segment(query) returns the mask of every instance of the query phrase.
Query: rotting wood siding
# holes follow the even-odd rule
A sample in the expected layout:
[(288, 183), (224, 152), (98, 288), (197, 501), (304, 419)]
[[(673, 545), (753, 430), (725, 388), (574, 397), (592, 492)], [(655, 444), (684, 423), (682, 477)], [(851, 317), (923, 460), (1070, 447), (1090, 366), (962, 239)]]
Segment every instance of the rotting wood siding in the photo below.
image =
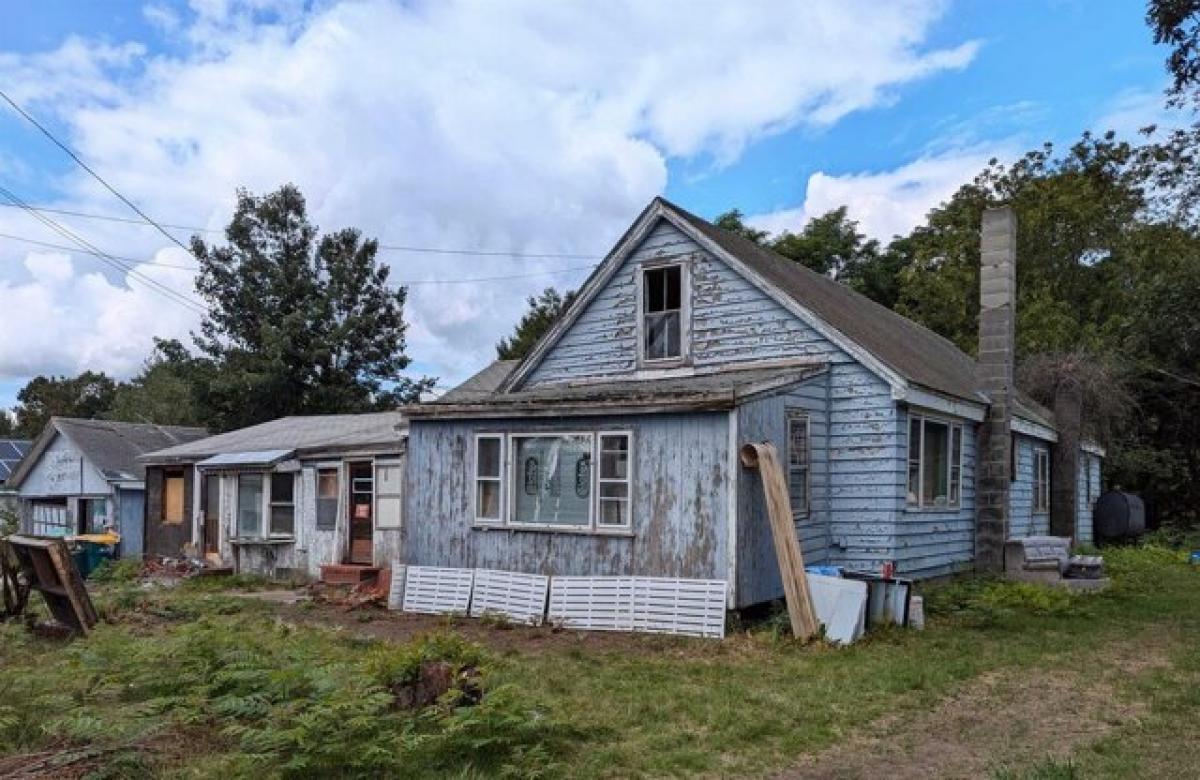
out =
[[(729, 476), (727, 412), (571, 419), (557, 423), (543, 420), (415, 421), (410, 422), (404, 510), (403, 562), (416, 565), (492, 568), (550, 575), (627, 575), (725, 579)], [(631, 535), (624, 537), (577, 533), (474, 528), (474, 434), (496, 432), (592, 431), (628, 430), (633, 432)]]
[[(815, 377), (786, 391), (741, 405), (737, 410), (739, 443), (771, 442), (778, 452), (782, 466), (787, 469), (789, 455), (787, 429), (788, 412), (794, 410), (807, 412), (809, 417), (809, 510), (807, 515), (797, 515), (794, 520), (806, 565), (827, 563), (829, 556), (829, 521), (827, 395), (829, 378), (827, 374)], [(737, 541), (737, 586), (735, 607), (740, 608), (782, 597), (784, 590), (768, 517), (761, 472), (756, 469), (739, 468), (737, 500), (738, 512)]]
[(969, 568), (974, 558), (976, 521), (975, 508), (976, 477), (975, 469), (978, 428), (975, 422), (929, 413), (933, 416), (948, 419), (962, 426), (962, 463), (959, 507), (943, 509), (920, 509), (907, 507), (907, 486), (908, 410), (900, 409), (898, 431), (899, 451), (894, 463), (899, 464), (895, 474), (898, 487), (894, 555), (898, 574), (908, 577), (921, 578), (946, 575)]
[(849, 358), (819, 334), (724, 263), (701, 248), (663, 219), (636, 249), (528, 378), (526, 387), (581, 378), (628, 376), (637, 370), (637, 325), (636, 274), (641, 263), (677, 258), (688, 263), (691, 270), (691, 362), (697, 367), (735, 364), (749, 361), (807, 357), (845, 361)]
[[(147, 465), (145, 479), (145, 554), (151, 556), (177, 558), (182, 557), (184, 545), (192, 542), (192, 523), (190, 517), (194, 491), (193, 478), (194, 469), (190, 466), (168, 467)], [(181, 523), (163, 523), (164, 477), (166, 472), (182, 470), (184, 485), (184, 517)]]

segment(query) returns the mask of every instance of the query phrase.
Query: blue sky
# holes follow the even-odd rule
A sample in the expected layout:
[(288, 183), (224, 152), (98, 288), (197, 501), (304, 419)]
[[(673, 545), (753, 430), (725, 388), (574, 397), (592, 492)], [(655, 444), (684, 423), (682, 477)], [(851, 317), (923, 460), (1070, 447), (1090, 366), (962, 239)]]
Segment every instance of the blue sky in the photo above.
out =
[[(765, 227), (798, 229), (806, 218), (845, 202), (866, 231), (882, 238), (909, 228), (992, 155), (1008, 158), (1045, 140), (1070, 141), (1086, 129), (1132, 129), (1162, 118), (1163, 50), (1153, 47), (1141, 3), (1117, 0), (983, 3), (906, 0), (907, 6), (809, 2), (724, 5), (683, 15), (652, 4), (512, 4), (506, 14), (453, 3), (401, 5), (384, 0), (302, 3), (287, 0), (13, 1), (0, 28), (0, 87), (13, 94), (142, 206), (160, 219), (211, 228), (223, 226), (237, 185), (263, 191), (288, 180), (301, 184), (321, 225), (356, 225), (388, 242), (457, 249), (576, 254), (603, 253), (650, 196), (660, 193), (707, 217), (736, 205)], [(0, 405), (11, 405), (16, 390), (33, 373), (71, 373), (91, 367), (125, 377), (137, 369), (153, 335), (186, 337), (196, 317), (78, 252), (51, 252), (0, 238), (0, 304), (30, 324), (30, 332), (0, 338)], [(413, 253), (386, 255), (396, 278), (428, 282), (411, 290), (409, 349), (416, 373), (435, 373), (451, 384), (479, 368), (522, 309), (524, 298), (549, 284), (570, 287), (585, 276), (579, 259), (505, 260)], [(0, 181), (28, 201), (105, 214), (125, 213), (48, 143), (8, 111), (0, 111)], [(186, 261), (150, 231), (130, 225), (61, 218), (107, 251), (158, 263)], [(12, 209), (0, 209), (0, 233), (53, 241), (55, 236)], [(189, 273), (152, 265), (141, 268), (178, 289), (190, 288)], [(492, 275), (521, 277), (498, 283), (462, 282)]]

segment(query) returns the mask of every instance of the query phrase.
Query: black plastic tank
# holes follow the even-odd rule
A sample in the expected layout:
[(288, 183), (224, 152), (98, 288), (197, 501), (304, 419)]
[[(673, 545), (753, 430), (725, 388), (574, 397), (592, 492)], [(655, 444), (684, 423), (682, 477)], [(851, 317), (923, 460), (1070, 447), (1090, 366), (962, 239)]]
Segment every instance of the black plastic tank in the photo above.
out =
[(1099, 541), (1116, 541), (1138, 537), (1145, 532), (1145, 512), (1143, 500), (1137, 495), (1116, 491), (1110, 491), (1100, 496), (1095, 505), (1093, 515), (1095, 537)]

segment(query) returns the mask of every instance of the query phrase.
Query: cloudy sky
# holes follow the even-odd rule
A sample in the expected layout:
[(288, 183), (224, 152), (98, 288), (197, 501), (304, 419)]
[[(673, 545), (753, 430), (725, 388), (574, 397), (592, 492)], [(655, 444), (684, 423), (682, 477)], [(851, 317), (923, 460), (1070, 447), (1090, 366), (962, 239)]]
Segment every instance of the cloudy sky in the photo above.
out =
[[(577, 285), (645, 204), (660, 193), (709, 218), (735, 205), (771, 230), (799, 229), (807, 217), (846, 203), (866, 232), (884, 239), (911, 227), (993, 156), (1010, 157), (1045, 140), (1071, 140), (1082, 130), (1112, 127), (1125, 134), (1162, 119), (1163, 51), (1153, 47), (1135, 0), (1013, 0), (1003, 3), (930, 0), (799, 0), (795, 2), (591, 1), (193, 0), (5, 0), (0, 33), (0, 87), (42, 121), (121, 191), (182, 239), (201, 229), (218, 241), (239, 185), (262, 193), (290, 180), (300, 186), (320, 227), (356, 226), (391, 248), (380, 251), (398, 281), (410, 282), (409, 347), (413, 371), (452, 384), (484, 365), (537, 290)], [(163, 288), (191, 297), (194, 260), (146, 225), (52, 212), (42, 214), (104, 252), (139, 263), (134, 279), (70, 245), (70, 240), (19, 209), (0, 206), (0, 405), (8, 405), (29, 376), (95, 368), (123, 378), (137, 371), (155, 335), (186, 338), (198, 321), (197, 310)], [(32, 205), (90, 215), (135, 216), (5, 105), (0, 107), (0, 186)]]

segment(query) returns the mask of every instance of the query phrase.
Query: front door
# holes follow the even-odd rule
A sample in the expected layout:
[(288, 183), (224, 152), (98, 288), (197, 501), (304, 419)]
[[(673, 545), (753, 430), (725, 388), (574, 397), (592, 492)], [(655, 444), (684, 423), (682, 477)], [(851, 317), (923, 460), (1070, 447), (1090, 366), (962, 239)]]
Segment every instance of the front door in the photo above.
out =
[(204, 487), (202, 496), (204, 505), (202, 509), (203, 518), (202, 541), (204, 554), (219, 554), (219, 519), (220, 497), (220, 477), (216, 475), (206, 475), (203, 477)]
[(373, 465), (368, 463), (354, 463), (350, 465), (350, 520), (349, 563), (369, 565), (373, 563), (373, 524), (374, 492)]

